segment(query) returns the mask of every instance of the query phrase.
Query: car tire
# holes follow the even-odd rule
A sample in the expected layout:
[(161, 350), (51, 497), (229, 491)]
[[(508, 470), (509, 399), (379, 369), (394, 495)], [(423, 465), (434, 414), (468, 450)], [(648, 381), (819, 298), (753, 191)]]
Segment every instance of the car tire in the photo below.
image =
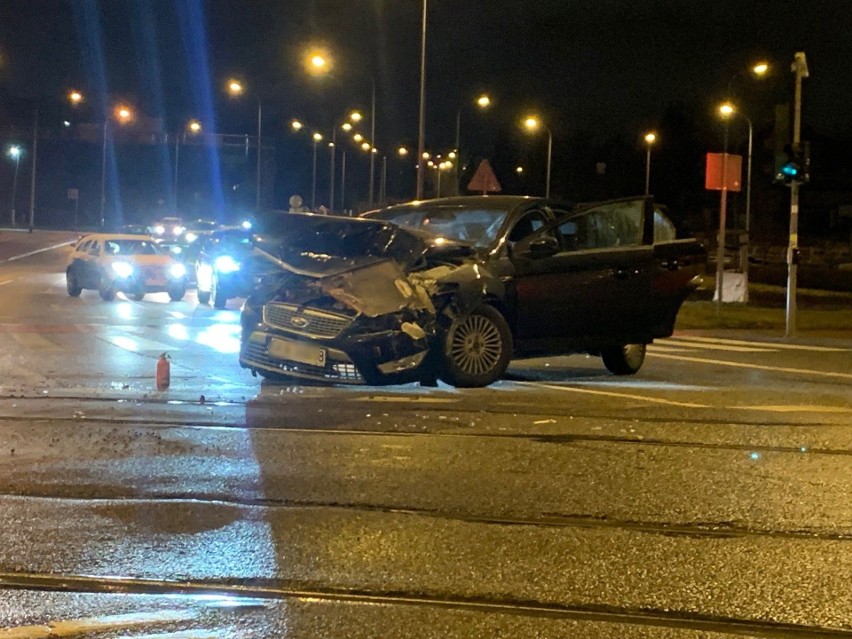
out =
[(485, 387), (496, 381), (502, 376), (509, 364), (512, 353), (512, 338), (510, 329), (505, 319), (497, 309), (488, 305), (481, 305), (468, 314), (453, 321), (444, 337), (441, 367), (439, 377), (442, 381), (457, 387)]
[(211, 286), (210, 297), (212, 304), (215, 309), (225, 309), (227, 304), (228, 299), (224, 294), (219, 284), (217, 275), (214, 273), (211, 280)]
[(601, 357), (606, 368), (612, 373), (616, 375), (633, 375), (639, 371), (644, 361), (646, 352), (646, 344), (627, 344), (621, 346), (608, 348), (601, 351)]
[(139, 291), (137, 292), (131, 293), (130, 296), (133, 300), (138, 301), (142, 301), (145, 297), (146, 293), (143, 291)]
[(186, 287), (182, 285), (183, 286), (175, 286), (169, 287), (168, 292), (169, 298), (173, 301), (179, 301), (183, 299), (186, 293)]
[(72, 270), (66, 270), (66, 285), (67, 291), (69, 296), (74, 297), (79, 297), (82, 292), (82, 287), (80, 287), (79, 283), (75, 274)]
[(102, 283), (99, 289), (99, 293), (101, 297), (105, 301), (110, 301), (114, 300), (117, 292), (114, 287), (106, 283)]
[(204, 291), (198, 290), (197, 295), (198, 303), (202, 305), (208, 305), (210, 301), (210, 291)]

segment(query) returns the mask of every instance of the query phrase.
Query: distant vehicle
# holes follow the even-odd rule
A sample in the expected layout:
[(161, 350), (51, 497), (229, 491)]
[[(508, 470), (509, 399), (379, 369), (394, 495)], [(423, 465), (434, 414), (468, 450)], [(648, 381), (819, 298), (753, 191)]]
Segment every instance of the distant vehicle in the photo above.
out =
[(121, 227), (120, 232), (124, 234), (139, 235), (149, 235), (148, 227), (143, 224), (126, 224)]
[(636, 197), (574, 207), (547, 199), (513, 196), (471, 196), (422, 201), (394, 206), (355, 219), (294, 213), (278, 217), (255, 246), (279, 266), (263, 277), (243, 306), (240, 365), (267, 378), (308, 378), (322, 383), (378, 384), (441, 380), (459, 387), (485, 387), (502, 377), (512, 357), (583, 353), (601, 356), (605, 367), (617, 375), (635, 374), (643, 364), (647, 343), (671, 335), (681, 303), (700, 283), (707, 252), (648, 197)]
[(151, 223), (147, 228), (148, 233), (157, 240), (167, 240), (179, 238), (185, 231), (185, 227), (181, 218), (177, 217), (164, 217)]
[(216, 220), (200, 219), (187, 222), (184, 226), (184, 232), (181, 238), (187, 243), (192, 243), (196, 241), (201, 237), (205, 236), (220, 228), (220, 224)]
[(66, 283), (68, 295), (78, 297), (84, 289), (98, 290), (103, 300), (111, 301), (119, 291), (125, 293), (135, 300), (142, 300), (147, 293), (167, 292), (172, 301), (181, 300), (185, 295), (187, 282), (185, 265), (161, 250), (148, 236), (123, 234), (89, 234), (78, 240), (69, 258), (66, 270)]
[(196, 265), (196, 282), (198, 301), (202, 304), (212, 303), (215, 308), (221, 309), (225, 308), (229, 299), (237, 297), (247, 297), (253, 289), (254, 279), (258, 272), (257, 263), (266, 261), (261, 257), (255, 257), (249, 231), (241, 227), (217, 230), (201, 239)]

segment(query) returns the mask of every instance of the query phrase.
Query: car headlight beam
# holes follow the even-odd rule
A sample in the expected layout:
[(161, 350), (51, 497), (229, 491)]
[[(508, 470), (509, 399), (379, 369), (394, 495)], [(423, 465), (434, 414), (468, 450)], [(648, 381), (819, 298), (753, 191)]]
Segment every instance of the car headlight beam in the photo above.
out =
[(216, 258), (214, 263), (217, 271), (224, 274), (232, 273), (240, 269), (240, 265), (234, 258), (229, 255), (223, 255)]
[(117, 277), (124, 278), (130, 277), (133, 273), (134, 269), (131, 263), (122, 261), (118, 261), (111, 264), (111, 268)]
[(184, 264), (180, 263), (175, 263), (169, 267), (168, 273), (171, 278), (176, 279), (180, 279), (186, 276), (186, 268)]

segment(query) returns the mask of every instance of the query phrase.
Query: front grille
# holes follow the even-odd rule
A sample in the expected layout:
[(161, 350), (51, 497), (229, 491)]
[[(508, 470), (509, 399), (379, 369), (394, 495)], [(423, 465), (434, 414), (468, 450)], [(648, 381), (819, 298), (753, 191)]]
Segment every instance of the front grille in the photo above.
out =
[(324, 367), (285, 360), (273, 360), (269, 358), (266, 343), (249, 340), (244, 345), (242, 359), (244, 364), (250, 367), (257, 367), (291, 376), (328, 382), (335, 382), (351, 384), (363, 384), (364, 380), (357, 368), (351, 361), (335, 361), (330, 359)]
[(348, 316), (305, 308), (301, 308), (295, 305), (279, 303), (270, 303), (263, 306), (263, 321), (268, 325), (282, 331), (314, 338), (329, 339), (335, 338), (352, 323), (353, 319)]

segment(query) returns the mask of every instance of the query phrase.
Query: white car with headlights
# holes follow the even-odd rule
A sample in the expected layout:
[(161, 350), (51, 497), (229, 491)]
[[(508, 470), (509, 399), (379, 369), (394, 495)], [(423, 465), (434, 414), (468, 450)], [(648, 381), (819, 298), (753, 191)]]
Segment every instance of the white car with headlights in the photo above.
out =
[(66, 268), (66, 282), (68, 295), (76, 298), (86, 289), (98, 290), (102, 298), (107, 301), (114, 299), (117, 293), (121, 292), (136, 300), (142, 300), (147, 293), (167, 292), (171, 300), (178, 301), (185, 296), (187, 285), (187, 270), (185, 265), (160, 249), (149, 236), (118, 234), (91, 234), (83, 237), (75, 244)]

